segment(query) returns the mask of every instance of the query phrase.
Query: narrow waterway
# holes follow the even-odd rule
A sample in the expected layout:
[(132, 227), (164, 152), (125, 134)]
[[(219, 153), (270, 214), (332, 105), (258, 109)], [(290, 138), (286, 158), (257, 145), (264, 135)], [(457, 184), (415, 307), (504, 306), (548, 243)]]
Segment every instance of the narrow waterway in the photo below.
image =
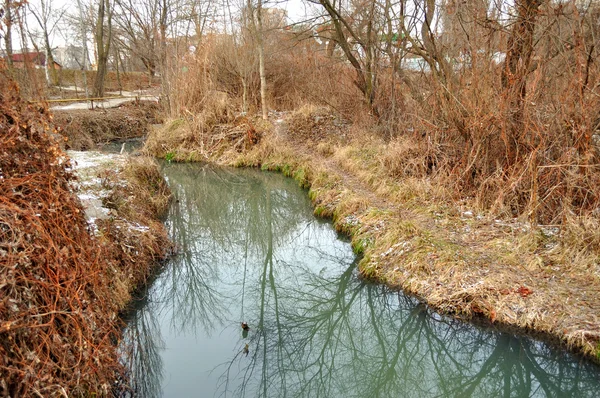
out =
[[(347, 241), (335, 233), (330, 223), (314, 218), (307, 194), (283, 176), (251, 170), (222, 169), (194, 164), (166, 164), (163, 171), (175, 195), (166, 223), (179, 252), (152, 284), (130, 317), (123, 345), (138, 397), (451, 397), (597, 397), (600, 390), (600, 371), (597, 366), (531, 339), (479, 328), (435, 314), (410, 297), (357, 279), (355, 257)], [(248, 323), (249, 331), (242, 330), (242, 322)]]

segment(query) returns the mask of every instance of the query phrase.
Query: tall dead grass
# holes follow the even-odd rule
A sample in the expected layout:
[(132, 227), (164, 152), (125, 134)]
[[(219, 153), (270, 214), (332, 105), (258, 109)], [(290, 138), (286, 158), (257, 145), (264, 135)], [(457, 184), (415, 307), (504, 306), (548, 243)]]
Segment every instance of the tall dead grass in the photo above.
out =
[[(450, 29), (438, 45), (439, 56), (448, 60), (452, 67), (444, 77), (426, 71), (392, 70), (391, 61), (381, 51), (375, 100), (372, 107), (366, 105), (354, 82), (354, 71), (339, 52), (328, 53), (313, 39), (311, 30), (275, 29), (265, 33), (268, 102), (271, 110), (297, 110), (310, 103), (327, 109), (352, 123), (349, 133), (359, 145), (362, 137), (377, 134), (389, 143), (381, 157), (388, 176), (434, 179), (454, 193), (455, 198), (473, 198), (477, 206), (496, 215), (526, 218), (535, 223), (560, 224), (570, 215), (591, 216), (600, 208), (599, 123), (600, 117), (599, 68), (597, 61), (600, 7), (578, 8), (575, 1), (563, 4), (545, 3), (536, 15), (531, 52), (518, 61), (527, 67), (516, 84), (506, 77), (508, 65), (500, 61), (501, 55), (509, 53), (510, 37), (517, 34), (515, 15), (503, 14), (504, 22), (492, 21), (498, 14), (484, 13), (476, 7), (463, 7), (460, 12), (467, 24), (460, 29)], [(237, 112), (244, 110), (251, 112), (259, 107), (258, 66), (252, 37), (242, 30), (238, 35), (209, 35), (201, 46), (172, 77), (176, 89), (171, 93), (172, 117), (181, 120), (182, 132), (176, 145), (179, 154), (193, 147), (206, 154), (215, 148), (214, 141), (223, 142), (224, 130), (213, 125), (237, 124)], [(165, 155), (171, 146), (168, 142), (154, 145), (153, 153)], [(168, 141), (174, 123), (157, 135)], [(322, 141), (333, 136), (324, 134), (318, 140)], [(237, 148), (245, 146), (232, 139)]]

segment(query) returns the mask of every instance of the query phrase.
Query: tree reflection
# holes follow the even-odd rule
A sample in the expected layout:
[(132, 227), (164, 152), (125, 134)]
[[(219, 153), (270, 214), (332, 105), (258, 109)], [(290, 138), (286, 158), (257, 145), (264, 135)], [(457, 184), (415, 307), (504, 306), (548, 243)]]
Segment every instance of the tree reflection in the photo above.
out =
[(558, 354), (541, 343), (475, 327), (439, 316), (411, 297), (357, 280), (355, 269), (355, 259), (347, 245), (336, 239), (334, 233), (313, 218), (305, 196), (296, 194), (290, 184), (270, 175), (251, 172), (235, 172), (192, 165), (178, 165), (167, 173), (178, 202), (172, 206), (167, 225), (180, 253), (153, 288), (150, 302), (138, 314), (129, 328), (134, 345), (132, 362), (138, 383), (148, 383), (141, 397), (160, 395), (162, 341), (153, 316), (170, 312), (171, 328), (179, 333), (197, 333), (205, 337), (246, 320), (252, 327), (246, 339), (240, 328), (236, 349), (229, 360), (214, 369), (217, 396), (289, 397), (488, 396), (595, 396), (599, 385), (598, 368)]

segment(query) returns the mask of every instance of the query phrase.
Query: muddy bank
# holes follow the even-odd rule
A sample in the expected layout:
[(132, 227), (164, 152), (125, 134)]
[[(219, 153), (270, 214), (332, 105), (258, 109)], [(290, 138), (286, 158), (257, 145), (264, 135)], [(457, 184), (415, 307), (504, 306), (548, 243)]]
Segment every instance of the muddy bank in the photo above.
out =
[[(121, 163), (102, 169), (90, 164), (90, 174), (78, 176), (76, 168), (55, 139), (59, 132), (47, 110), (43, 105), (26, 103), (20, 97), (18, 88), (8, 77), (0, 73), (0, 254), (2, 264), (0, 271), (0, 396), (109, 396), (117, 380), (123, 380), (124, 371), (117, 354), (116, 345), (121, 332), (118, 314), (129, 299), (132, 290), (143, 283), (161, 258), (167, 254), (169, 244), (163, 227), (157, 218), (167, 207), (169, 192), (153, 161), (149, 158)], [(107, 210), (105, 216), (87, 215), (81, 200), (97, 191), (97, 198)], [(77, 190), (86, 188), (79, 199), (76, 194)]]
[(54, 111), (54, 121), (60, 128), (59, 132), (65, 139), (65, 148), (73, 150), (95, 150), (99, 145), (114, 141), (146, 136), (153, 125), (161, 123), (162, 119), (160, 107), (156, 102), (149, 101), (129, 102), (117, 108), (86, 110), (66, 110)]
[[(317, 215), (332, 218), (337, 229), (351, 237), (355, 252), (364, 256), (358, 267), (363, 276), (405, 291), (418, 297), (437, 311), (542, 337), (599, 362), (600, 343), (600, 263), (598, 255), (598, 219), (573, 218), (558, 226), (531, 225), (527, 220), (502, 217), (480, 210), (473, 198), (458, 198), (432, 178), (412, 177), (411, 172), (419, 168), (433, 167), (415, 155), (410, 140), (392, 145), (371, 133), (362, 131), (319, 109), (304, 109), (287, 115), (274, 114), (268, 124), (252, 119), (241, 132), (240, 124), (230, 123), (194, 131), (190, 124), (167, 125), (168, 133), (149, 136), (147, 149), (152, 153), (181, 160), (207, 159), (222, 164), (257, 167), (279, 171), (298, 180), (301, 185), (308, 188)], [(182, 141), (186, 143), (184, 152), (179, 156)]]

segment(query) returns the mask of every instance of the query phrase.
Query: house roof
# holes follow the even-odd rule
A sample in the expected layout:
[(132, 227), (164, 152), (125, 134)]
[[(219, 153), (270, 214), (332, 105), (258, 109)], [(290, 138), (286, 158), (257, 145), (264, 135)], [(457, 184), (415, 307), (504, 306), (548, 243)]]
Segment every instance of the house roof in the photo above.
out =
[(29, 62), (40, 65), (46, 65), (46, 57), (44, 53), (40, 52), (28, 52), (26, 53), (22, 53), (12, 54), (11, 58), (13, 62)]
[[(42, 66), (46, 66), (46, 57), (45, 53), (41, 52), (27, 52), (25, 53), (14, 53), (11, 58), (13, 62), (29, 62), (33, 64)], [(54, 61), (55, 65), (61, 66), (59, 62)]]

